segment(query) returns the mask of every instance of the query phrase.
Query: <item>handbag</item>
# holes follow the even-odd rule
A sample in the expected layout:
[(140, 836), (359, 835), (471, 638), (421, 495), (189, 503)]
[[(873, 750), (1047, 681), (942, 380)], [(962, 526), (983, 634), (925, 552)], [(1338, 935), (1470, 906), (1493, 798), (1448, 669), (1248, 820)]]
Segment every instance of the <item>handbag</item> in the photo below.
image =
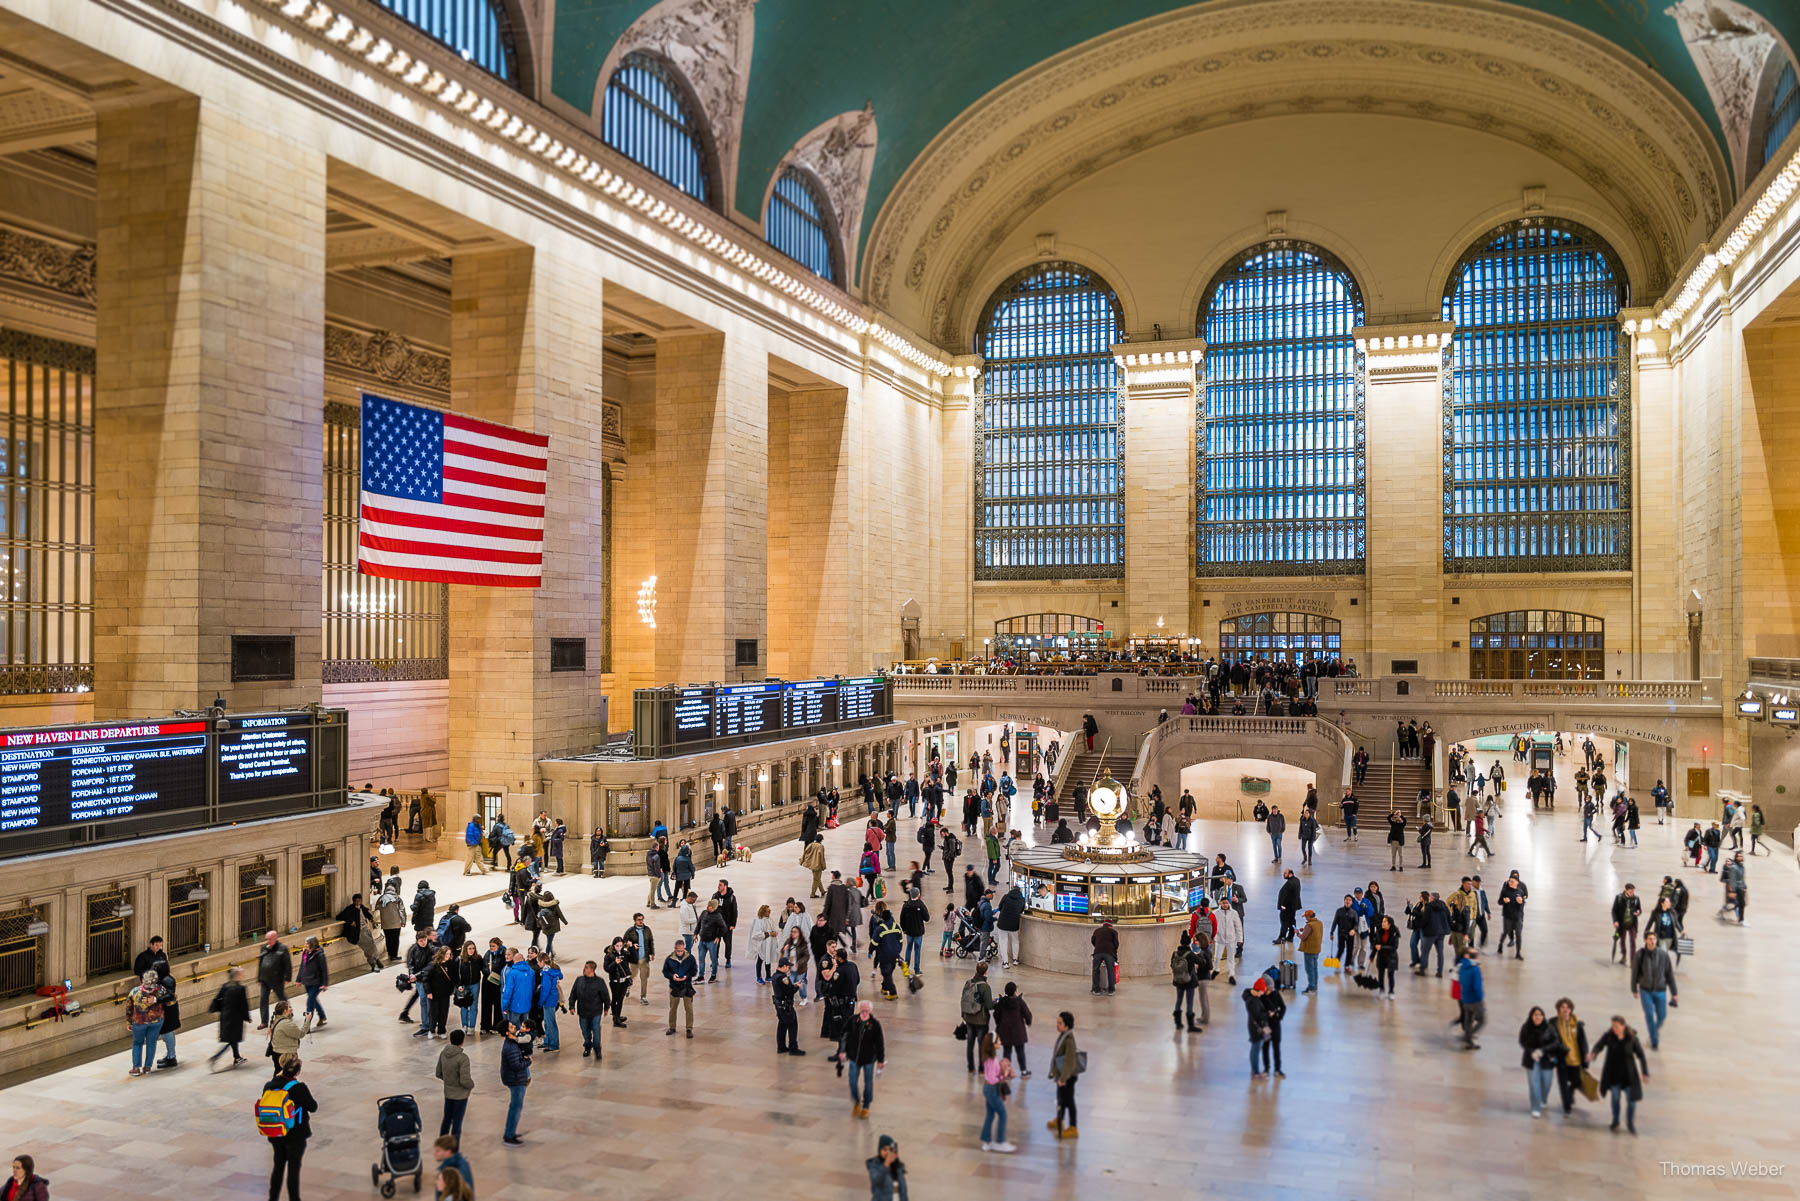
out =
[(453, 995), (453, 1003), (458, 1008), (466, 1008), (472, 1005), (475, 999), (472, 987), (464, 985), (457, 988)]
[(1450, 986), (1450, 996), (1452, 1000), (1460, 1002), (1462, 993), (1460, 980), (1452, 980)]
[(960, 1023), (953, 1029), (953, 1038), (959, 1041), (966, 1041), (968, 1036), (968, 1027), (966, 1023)]
[(1583, 1066), (1580, 1075), (1580, 1088), (1583, 1095), (1591, 1102), (1597, 1102), (1600, 1098), (1600, 1085), (1598, 1079)]
[(1691, 956), (1695, 954), (1695, 947), (1693, 938), (1679, 935), (1675, 940), (1675, 948), (1678, 955), (1683, 956)]

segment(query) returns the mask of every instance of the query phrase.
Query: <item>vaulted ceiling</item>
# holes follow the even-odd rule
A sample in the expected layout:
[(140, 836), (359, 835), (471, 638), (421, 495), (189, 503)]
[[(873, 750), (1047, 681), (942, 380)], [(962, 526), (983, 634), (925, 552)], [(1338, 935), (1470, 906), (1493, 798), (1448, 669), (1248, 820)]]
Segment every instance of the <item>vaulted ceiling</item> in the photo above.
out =
[[(1015, 76), (1125, 25), (1179, 11), (1231, 14), (1253, 23), (1290, 0), (1215, 0), (1192, 6), (1161, 0), (979, 0), (686, 0), (695, 7), (753, 14), (753, 40), (734, 179), (726, 182), (736, 208), (755, 218), (773, 171), (800, 138), (836, 115), (872, 104), (881, 132), (863, 215), (866, 232), (908, 169), (960, 114)], [(1800, 0), (1521, 0), (1510, 4), (1447, 0), (1446, 17), (1497, 10), (1545, 18), (1545, 26), (1601, 39), (1667, 85), (1665, 89), (1718, 144), (1726, 161), (1734, 161), (1727, 120), (1721, 120), (1717, 80), (1705, 79), (1690, 44), (1724, 43), (1752, 35), (1793, 44), (1800, 35)], [(557, 0), (552, 35), (550, 91), (581, 112), (594, 111), (604, 65), (620, 36), (651, 7), (653, 0)], [(1335, 16), (1349, 22), (1379, 7), (1379, 0), (1337, 0)]]

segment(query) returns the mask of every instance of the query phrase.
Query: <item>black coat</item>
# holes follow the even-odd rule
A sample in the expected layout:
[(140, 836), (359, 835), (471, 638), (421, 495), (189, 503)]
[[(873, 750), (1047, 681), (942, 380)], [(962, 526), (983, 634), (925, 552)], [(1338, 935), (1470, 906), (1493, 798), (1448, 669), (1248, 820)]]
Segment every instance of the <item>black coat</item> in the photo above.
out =
[(1282, 910), (1298, 910), (1301, 906), (1301, 885), (1298, 877), (1290, 877), (1283, 882), (1278, 894), (1278, 908)]
[(1565, 1052), (1554, 1021), (1548, 1019), (1540, 1025), (1534, 1026), (1528, 1018), (1522, 1025), (1518, 1037), (1522, 1052), (1522, 1067), (1529, 1068), (1536, 1066), (1554, 1067), (1565, 1059)]
[(250, 1016), (250, 1010), (246, 987), (240, 983), (228, 982), (220, 987), (209, 1007), (209, 1011), (218, 1014), (219, 1040), (223, 1043), (239, 1043)]
[(1646, 1055), (1634, 1032), (1619, 1037), (1610, 1029), (1593, 1045), (1592, 1054), (1603, 1059), (1599, 1078), (1600, 1086), (1603, 1091), (1616, 1087), (1623, 1088), (1633, 1102), (1642, 1100), (1642, 1074), (1648, 1071)]
[(871, 1016), (867, 1021), (855, 1017), (846, 1025), (839, 1043), (839, 1051), (847, 1063), (863, 1065), (885, 1062), (885, 1047), (883, 1034), (879, 1021)]
[(606, 1011), (610, 1003), (610, 993), (605, 979), (597, 975), (591, 977), (584, 974), (575, 978), (568, 991), (567, 1005), (581, 1018), (598, 1017)]

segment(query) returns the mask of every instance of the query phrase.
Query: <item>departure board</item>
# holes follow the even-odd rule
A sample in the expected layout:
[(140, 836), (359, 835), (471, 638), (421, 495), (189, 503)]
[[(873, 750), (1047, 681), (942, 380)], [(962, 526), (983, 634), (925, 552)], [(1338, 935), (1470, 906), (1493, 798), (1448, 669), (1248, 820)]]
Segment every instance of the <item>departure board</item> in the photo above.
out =
[(233, 717), (229, 729), (218, 735), (218, 801), (228, 803), (279, 797), (312, 790), (312, 718), (306, 714)]
[(206, 803), (206, 724), (201, 721), (173, 721), (122, 726), (29, 731), (0, 734), (0, 833), (12, 833), (203, 807)]
[(867, 720), (886, 715), (890, 710), (883, 702), (887, 684), (883, 677), (867, 677), (843, 680), (839, 688), (839, 711), (838, 720), (847, 722)]
[(709, 742), (717, 736), (713, 688), (686, 688), (678, 691), (674, 699), (673, 735), (676, 743)]
[(790, 731), (801, 731), (835, 725), (839, 719), (838, 697), (839, 681), (833, 679), (789, 682), (786, 686), (785, 725)]
[(830, 678), (796, 681), (770, 679), (752, 683), (638, 689), (634, 695), (634, 753), (640, 758), (653, 758), (892, 722), (892, 696), (886, 678), (877, 676), (846, 679)]
[(717, 735), (721, 738), (731, 739), (781, 730), (783, 723), (783, 685), (779, 680), (762, 683), (719, 687), (715, 693)]

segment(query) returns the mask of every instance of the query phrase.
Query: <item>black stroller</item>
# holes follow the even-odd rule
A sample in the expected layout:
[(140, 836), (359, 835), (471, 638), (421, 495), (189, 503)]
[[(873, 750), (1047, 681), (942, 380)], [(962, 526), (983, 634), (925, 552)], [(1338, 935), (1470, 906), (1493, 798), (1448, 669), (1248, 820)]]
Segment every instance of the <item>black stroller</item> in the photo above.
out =
[(423, 1171), (420, 1146), (421, 1118), (416, 1100), (410, 1094), (381, 1098), (377, 1102), (378, 1129), (382, 1141), (381, 1160), (371, 1166), (372, 1183), (377, 1186), (383, 1197), (394, 1197), (398, 1177), (411, 1174), (415, 1193), (421, 1192)]

